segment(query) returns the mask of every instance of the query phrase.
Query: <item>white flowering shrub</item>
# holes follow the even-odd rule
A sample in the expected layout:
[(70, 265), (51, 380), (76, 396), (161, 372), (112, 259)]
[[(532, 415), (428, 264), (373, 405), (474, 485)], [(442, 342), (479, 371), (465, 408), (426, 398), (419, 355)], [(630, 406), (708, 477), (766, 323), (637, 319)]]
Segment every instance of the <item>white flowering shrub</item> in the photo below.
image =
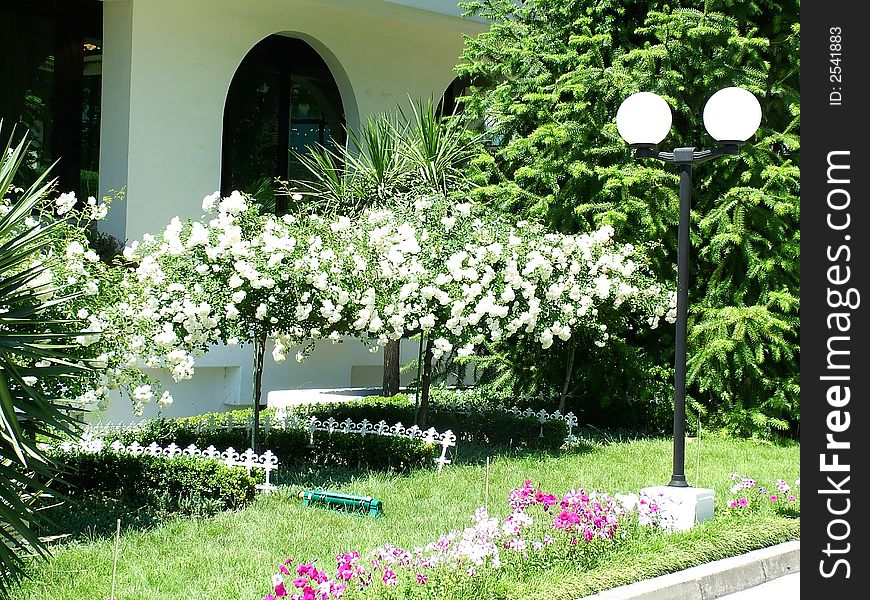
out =
[[(197, 221), (174, 219), (158, 235), (147, 235), (124, 250), (125, 259), (135, 264), (122, 284), (126, 297), (113, 307), (118, 322), (133, 323), (126, 363), (168, 368), (177, 382), (193, 375), (194, 356), (216, 342), (264, 344), (267, 335), (275, 340), (273, 359), (280, 362), (292, 351), (301, 362), (317, 339), (354, 336), (376, 348), (392, 340), (422, 332), (431, 338), (433, 359), (452, 351), (469, 357), (482, 342), (528, 337), (548, 349), (556, 338), (566, 340), (577, 334), (590, 335), (603, 346), (612, 330), (634, 321), (654, 324), (668, 312), (670, 296), (648, 276), (633, 247), (614, 243), (610, 227), (577, 237), (550, 233), (528, 223), (511, 224), (479, 207), (442, 198), (421, 197), (410, 208), (368, 209), (356, 218), (260, 214), (258, 207), (240, 192), (222, 198), (216, 193), (203, 200), (204, 217)], [(144, 383), (133, 390), (136, 405), (149, 401), (157, 391)]]
[[(88, 245), (87, 231), (106, 216), (112, 196), (99, 201), (92, 196), (80, 204), (74, 193), (62, 193), (56, 199), (47, 194), (21, 226), (0, 232), (0, 244), (21, 235), (23, 226), (33, 235), (44, 228), (48, 233), (38, 250), (17, 266), (20, 272), (40, 268), (39, 275), (27, 281), (47, 307), (41, 314), (39, 325), (34, 331), (36, 343), (46, 344), (47, 355), (33, 361), (19, 357), (20, 367), (44, 373), (44, 377), (28, 376), (25, 382), (45, 397), (62, 400), (73, 408), (88, 409), (105, 404), (110, 389), (121, 387), (130, 392), (150, 385), (129, 352), (129, 330), (137, 324), (132, 319), (120, 318), (116, 307), (126, 296), (124, 287), (125, 271), (102, 261)], [(51, 357), (52, 337), (56, 332), (77, 331), (73, 343), (54, 347), (63, 354), (55, 359)], [(79, 368), (75, 376), (53, 376), (52, 367), (56, 359), (58, 365), (72, 365)], [(0, 214), (7, 214), (14, 206), (9, 198), (0, 202)]]

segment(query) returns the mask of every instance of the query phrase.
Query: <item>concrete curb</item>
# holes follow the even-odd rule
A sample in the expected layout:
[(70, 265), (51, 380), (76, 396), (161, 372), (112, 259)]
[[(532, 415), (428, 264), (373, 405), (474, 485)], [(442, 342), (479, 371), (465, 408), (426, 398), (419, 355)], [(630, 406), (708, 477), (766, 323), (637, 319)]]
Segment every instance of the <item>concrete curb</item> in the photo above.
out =
[(585, 596), (584, 600), (710, 600), (747, 589), (788, 574), (800, 571), (800, 540), (785, 543), (690, 568), (682, 571), (607, 590), (591, 596)]

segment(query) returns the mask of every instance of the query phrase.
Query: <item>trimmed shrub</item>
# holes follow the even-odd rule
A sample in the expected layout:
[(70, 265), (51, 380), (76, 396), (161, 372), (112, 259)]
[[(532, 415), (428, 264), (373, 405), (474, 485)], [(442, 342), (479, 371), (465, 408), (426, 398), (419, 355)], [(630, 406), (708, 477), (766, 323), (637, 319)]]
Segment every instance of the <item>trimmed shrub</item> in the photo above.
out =
[(160, 512), (190, 514), (211, 514), (224, 510), (241, 508), (253, 500), (256, 491), (255, 484), (263, 482), (263, 473), (255, 469), (250, 476), (243, 468), (225, 466), (221, 461), (181, 457), (167, 458), (142, 455), (137, 456), (105, 450), (98, 453), (58, 453), (55, 460), (64, 467), (59, 491), (73, 500), (98, 496), (116, 499), (127, 505), (147, 506), (152, 510)]

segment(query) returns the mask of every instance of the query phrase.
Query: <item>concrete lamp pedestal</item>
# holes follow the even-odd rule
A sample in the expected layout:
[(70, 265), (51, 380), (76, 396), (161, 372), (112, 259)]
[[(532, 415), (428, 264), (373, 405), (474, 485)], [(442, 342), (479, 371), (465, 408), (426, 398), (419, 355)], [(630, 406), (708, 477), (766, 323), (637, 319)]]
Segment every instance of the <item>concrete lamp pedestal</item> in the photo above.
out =
[(674, 520), (673, 526), (675, 530), (684, 531), (691, 529), (694, 525), (713, 519), (714, 507), (714, 490), (706, 488), (684, 487), (675, 487), (662, 485), (644, 488), (640, 491), (653, 499), (659, 499), (666, 500), (670, 508), (673, 512)]

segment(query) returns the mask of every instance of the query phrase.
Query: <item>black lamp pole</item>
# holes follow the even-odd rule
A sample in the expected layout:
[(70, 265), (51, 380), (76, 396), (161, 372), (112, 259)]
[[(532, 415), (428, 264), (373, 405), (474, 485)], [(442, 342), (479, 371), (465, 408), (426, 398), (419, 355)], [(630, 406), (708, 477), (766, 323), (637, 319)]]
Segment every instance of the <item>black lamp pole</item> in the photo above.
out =
[(739, 147), (737, 143), (725, 143), (712, 150), (697, 151), (692, 147), (674, 149), (672, 153), (655, 151), (648, 147), (638, 147), (635, 151), (635, 158), (653, 158), (680, 166), (678, 245), (678, 271), (676, 317), (675, 354), (674, 426), (673, 472), (669, 487), (688, 487), (685, 475), (685, 435), (686, 413), (685, 403), (686, 393), (688, 294), (688, 262), (690, 245), (689, 234), (692, 180), (692, 166), (725, 155), (737, 154)]

